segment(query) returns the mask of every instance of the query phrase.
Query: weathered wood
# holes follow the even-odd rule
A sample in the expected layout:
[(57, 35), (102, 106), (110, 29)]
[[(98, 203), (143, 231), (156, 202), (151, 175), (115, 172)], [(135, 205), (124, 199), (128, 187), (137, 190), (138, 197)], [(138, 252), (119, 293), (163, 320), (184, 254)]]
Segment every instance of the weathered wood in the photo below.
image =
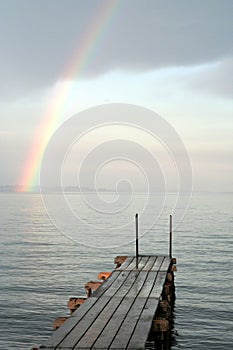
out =
[(174, 275), (170, 272), (168, 272), (166, 277), (166, 281), (171, 282), (173, 281), (174, 277)]
[(122, 285), (126, 279), (127, 279), (130, 272), (131, 271), (129, 271), (122, 273), (119, 271), (113, 271), (113, 272), (109, 278), (100, 286), (102, 287), (93, 292), (92, 296), (98, 297), (98, 298), (103, 295), (108, 295), (112, 296)]
[(99, 337), (94, 345), (93, 349), (108, 349), (118, 330), (121, 325), (123, 320), (125, 316), (129, 311), (134, 301), (134, 298), (126, 298), (122, 299), (119, 299), (120, 303), (118, 307), (116, 309), (111, 318), (104, 329), (103, 330), (100, 337)]
[[(115, 292), (114, 297), (111, 298), (108, 304), (104, 309), (97, 319), (91, 315), (92, 319), (92, 324), (88, 331), (78, 344), (77, 342), (76, 348), (87, 346), (91, 347), (97, 338), (101, 328), (104, 328), (108, 323), (107, 332), (108, 341), (111, 327), (115, 333), (117, 331), (116, 326), (117, 320), (121, 321), (121, 317), (124, 316), (119, 317), (119, 312), (121, 312), (121, 315), (124, 315), (126, 311), (130, 306), (134, 299), (134, 296), (132, 296), (131, 303), (129, 297), (133, 287), (138, 288), (140, 283), (137, 279), (139, 275), (138, 273), (136, 278), (135, 272), (125, 273), (125, 277), (122, 281), (122, 285), (119, 287), (119, 280), (114, 286), (112, 285), (111, 291), (109, 290), (105, 293), (104, 293), (102, 297), (108, 296), (109, 298), (113, 295), (115, 287)], [(128, 298), (122, 303), (123, 297)], [(104, 334), (100, 337), (104, 340)], [(107, 346), (102, 344), (101, 346)], [(112, 323), (114, 325), (112, 328)]]
[[(64, 348), (73, 349), (75, 346), (80, 340), (84, 335), (86, 333), (90, 326), (99, 315), (108, 303), (110, 301), (110, 297), (100, 297), (97, 301), (92, 307), (85, 315), (69, 333), (59, 345), (60, 349)], [(85, 305), (86, 303), (82, 304)], [(82, 307), (78, 308), (81, 309)]]
[(123, 298), (128, 293), (135, 282), (136, 279), (139, 274), (139, 272), (133, 271), (129, 271), (128, 273), (126, 272), (121, 276), (122, 278), (122, 282), (120, 287), (119, 289), (119, 285), (116, 283), (111, 286), (105, 293), (104, 295), (107, 296), (112, 296), (120, 298)]
[(170, 310), (170, 308), (171, 310), (170, 305), (167, 300), (161, 300), (159, 303), (159, 308), (158, 312), (159, 314), (162, 313), (167, 314)]
[(88, 312), (98, 299), (92, 296), (91, 298), (87, 299), (85, 303), (70, 316), (67, 320), (59, 329), (55, 331), (52, 335), (46, 342), (46, 343), (40, 346), (40, 349), (56, 349), (58, 345), (62, 342), (62, 340), (66, 338), (72, 329), (74, 329), (78, 322), (83, 319), (84, 315)]
[(158, 257), (156, 256), (150, 256), (147, 262), (143, 268), (144, 271), (149, 271), (153, 268), (154, 268), (155, 265), (157, 261)]
[(177, 271), (177, 269), (176, 265), (172, 265), (170, 268), (170, 271), (175, 272)]
[(98, 279), (101, 280), (105, 280), (110, 276), (111, 272), (100, 272), (98, 275)]
[(53, 323), (53, 329), (56, 330), (69, 318), (67, 317), (59, 317), (55, 319)]
[(152, 290), (150, 294), (150, 298), (154, 298), (158, 299), (161, 295), (163, 290), (163, 285), (165, 281), (166, 277), (166, 271), (159, 271), (158, 273), (157, 271), (157, 276), (154, 282), (154, 284)]
[[(108, 303), (109, 303), (113, 296), (116, 298), (123, 298), (127, 294), (131, 287), (135, 282), (135, 272), (131, 272), (122, 274), (122, 279), (117, 279), (117, 283), (113, 283), (106, 291), (106, 292), (101, 295), (91, 309), (86, 313), (85, 318), (78, 323), (77, 327), (72, 330), (69, 334), (69, 337), (62, 342), (59, 347), (64, 348), (68, 347), (73, 348), (81, 339), (88, 329), (96, 320), (99, 316), (102, 310), (104, 310)], [(101, 327), (98, 331), (100, 332)], [(121, 282), (122, 284), (118, 283)], [(124, 310), (125, 313), (125, 307)]]
[(147, 272), (146, 280), (144, 282), (142, 289), (141, 288), (140, 292), (137, 297), (148, 298), (152, 290), (154, 283), (155, 280), (157, 275), (157, 272)]
[(86, 297), (71, 297), (68, 302), (67, 305), (70, 311), (73, 312), (81, 305), (83, 304), (86, 299)]
[[(77, 349), (84, 347), (91, 348), (100, 334), (100, 329), (104, 329), (107, 325), (115, 312), (119, 306), (121, 302), (121, 298), (112, 298), (98, 317), (93, 323), (90, 327), (86, 333), (76, 345)], [(108, 333), (108, 337), (109, 339), (109, 335)]]
[[(128, 349), (135, 350), (144, 349), (146, 341), (151, 330), (155, 328), (164, 331), (165, 327), (165, 323), (159, 321), (156, 323), (153, 321), (157, 312), (161, 296), (166, 293), (166, 289), (170, 291), (168, 281), (170, 277), (171, 258), (167, 257), (147, 256), (139, 256), (138, 263), (138, 269), (136, 269), (136, 261), (135, 257), (117, 257), (116, 262), (120, 264), (103, 282), (95, 282), (91, 281), (85, 285), (87, 290), (92, 289), (93, 291), (90, 296), (49, 339), (41, 349), (58, 349), (62, 350), (74, 349), (78, 350), (87, 349)], [(166, 302), (159, 305), (162, 313), (166, 308)], [(70, 306), (75, 305), (76, 300), (70, 301)]]
[(128, 342), (129, 342), (135, 326), (136, 325), (144, 306), (146, 302), (146, 299), (142, 298), (137, 298), (132, 305), (126, 317), (124, 318), (122, 323), (118, 331), (116, 336), (113, 341), (110, 347), (110, 349), (118, 349), (116, 348), (126, 349)]
[(176, 258), (172, 258), (171, 260), (171, 264), (177, 264), (177, 259)]
[(165, 319), (156, 319), (155, 321), (154, 319), (153, 327), (153, 331), (158, 332), (167, 332), (169, 329), (169, 322)]
[(116, 268), (120, 267), (125, 261), (127, 258), (127, 256), (116, 256), (114, 260), (114, 264), (116, 264)]
[(90, 297), (92, 293), (92, 291), (96, 290), (102, 283), (103, 282), (95, 281), (90, 281), (85, 284), (85, 288), (87, 296), (88, 297)]
[(162, 264), (159, 270), (161, 271), (165, 271), (167, 272), (171, 264), (171, 261), (169, 257), (164, 257), (163, 263)]
[(158, 256), (156, 259), (156, 260), (151, 270), (152, 271), (158, 272), (159, 271), (164, 260), (164, 257), (162, 256)]
[(145, 344), (151, 329), (152, 322), (150, 321), (153, 320), (153, 319), (157, 309), (159, 301), (159, 299), (153, 298), (151, 300), (149, 297), (143, 309), (139, 319), (133, 332), (131, 338), (127, 347), (127, 349), (133, 350), (138, 349), (145, 349)]
[[(118, 268), (116, 269), (121, 271), (125, 270), (129, 271), (135, 269), (136, 269), (136, 258), (134, 257), (130, 258), (127, 258), (125, 262)], [(140, 262), (142, 259), (142, 257), (140, 257), (139, 260)], [(130, 259), (130, 263), (128, 263), (129, 261)]]

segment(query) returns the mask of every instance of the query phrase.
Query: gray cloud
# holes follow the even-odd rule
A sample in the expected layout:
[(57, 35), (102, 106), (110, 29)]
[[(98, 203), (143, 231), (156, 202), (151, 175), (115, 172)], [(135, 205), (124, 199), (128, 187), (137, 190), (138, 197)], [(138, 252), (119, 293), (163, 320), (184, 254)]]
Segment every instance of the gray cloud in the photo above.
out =
[(222, 61), (217, 64), (213, 65), (213, 67), (208, 67), (198, 74), (191, 81), (191, 85), (196, 89), (203, 92), (204, 91), (208, 92), (212, 94), (213, 93), (219, 96), (223, 96), (232, 99), (233, 93), (233, 84), (232, 80), (233, 72), (233, 57)]
[[(103, 34), (83, 74), (83, 78), (93, 77), (115, 69), (143, 71), (170, 66), (192, 65), (221, 60), (232, 55), (232, 22), (233, 2), (228, 0), (198, 0), (194, 2), (183, 0), (171, 1), (167, 0), (147, 0), (146, 2), (137, 0), (119, 1), (118, 8), (106, 30)], [(52, 84), (57, 80), (64, 78), (63, 72), (75, 51), (81, 50), (83, 43), (93, 24), (98, 18), (103, 9), (109, 1), (82, 0), (40, 0), (9, 0), (0, 2), (0, 42), (1, 46), (0, 73), (1, 78), (0, 91), (2, 98), (10, 98), (28, 93), (30, 91), (43, 88)]]

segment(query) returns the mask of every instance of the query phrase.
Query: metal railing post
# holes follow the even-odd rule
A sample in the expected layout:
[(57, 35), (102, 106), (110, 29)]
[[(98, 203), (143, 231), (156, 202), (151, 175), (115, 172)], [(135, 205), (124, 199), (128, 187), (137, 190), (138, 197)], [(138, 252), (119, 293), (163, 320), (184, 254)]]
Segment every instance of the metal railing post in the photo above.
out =
[(172, 215), (170, 215), (170, 227), (169, 242), (169, 257), (172, 258)]
[(138, 269), (138, 259), (139, 253), (138, 238), (138, 215), (137, 212), (135, 216), (136, 232), (136, 269)]

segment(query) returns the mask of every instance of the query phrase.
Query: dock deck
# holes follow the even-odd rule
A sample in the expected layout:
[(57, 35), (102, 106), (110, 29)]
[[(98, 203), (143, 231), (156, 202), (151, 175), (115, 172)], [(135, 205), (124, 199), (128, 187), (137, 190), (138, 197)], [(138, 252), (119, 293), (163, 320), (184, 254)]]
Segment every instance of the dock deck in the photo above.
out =
[(170, 272), (173, 262), (171, 258), (167, 256), (144, 256), (139, 256), (138, 263), (138, 269), (136, 269), (136, 257), (127, 257), (125, 261), (118, 267), (112, 271), (110, 275), (65, 322), (44, 344), (40, 346), (40, 349), (75, 349), (79, 350), (90, 349), (145, 349), (145, 345), (153, 325), (155, 315), (164, 291), (164, 286), (168, 280), (168, 276)]

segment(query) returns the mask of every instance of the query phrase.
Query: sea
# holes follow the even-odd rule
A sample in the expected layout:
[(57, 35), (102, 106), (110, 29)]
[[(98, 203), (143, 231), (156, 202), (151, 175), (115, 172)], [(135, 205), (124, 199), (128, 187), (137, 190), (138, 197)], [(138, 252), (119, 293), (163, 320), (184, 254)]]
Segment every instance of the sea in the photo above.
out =
[[(97, 201), (95, 195), (88, 193), (84, 196), (79, 193), (66, 194), (66, 202), (72, 215), (67, 215), (59, 200), (60, 194), (52, 193), (45, 198), (40, 194), (0, 193), (0, 316), (0, 349), (5, 350), (21, 349), (28, 350), (43, 343), (53, 332), (52, 325), (55, 318), (68, 315), (67, 302), (70, 297), (85, 295), (84, 284), (90, 280), (97, 280), (97, 274), (101, 271), (111, 271), (114, 267), (114, 256), (119, 255), (135, 255), (135, 226), (134, 213), (139, 212), (139, 254), (167, 255), (169, 250), (169, 215), (173, 213), (173, 239), (172, 254), (177, 260), (177, 271), (175, 275), (176, 294), (172, 349), (213, 350), (233, 350), (233, 198), (233, 193), (194, 193), (187, 206), (187, 201), (179, 202), (179, 212), (173, 208), (178, 203), (175, 199), (176, 194), (167, 194), (166, 199), (160, 194), (150, 194), (150, 200), (143, 194), (133, 194), (130, 198), (125, 194), (119, 195), (107, 193), (100, 194)], [(99, 208), (99, 202), (104, 202), (103, 206)]]

